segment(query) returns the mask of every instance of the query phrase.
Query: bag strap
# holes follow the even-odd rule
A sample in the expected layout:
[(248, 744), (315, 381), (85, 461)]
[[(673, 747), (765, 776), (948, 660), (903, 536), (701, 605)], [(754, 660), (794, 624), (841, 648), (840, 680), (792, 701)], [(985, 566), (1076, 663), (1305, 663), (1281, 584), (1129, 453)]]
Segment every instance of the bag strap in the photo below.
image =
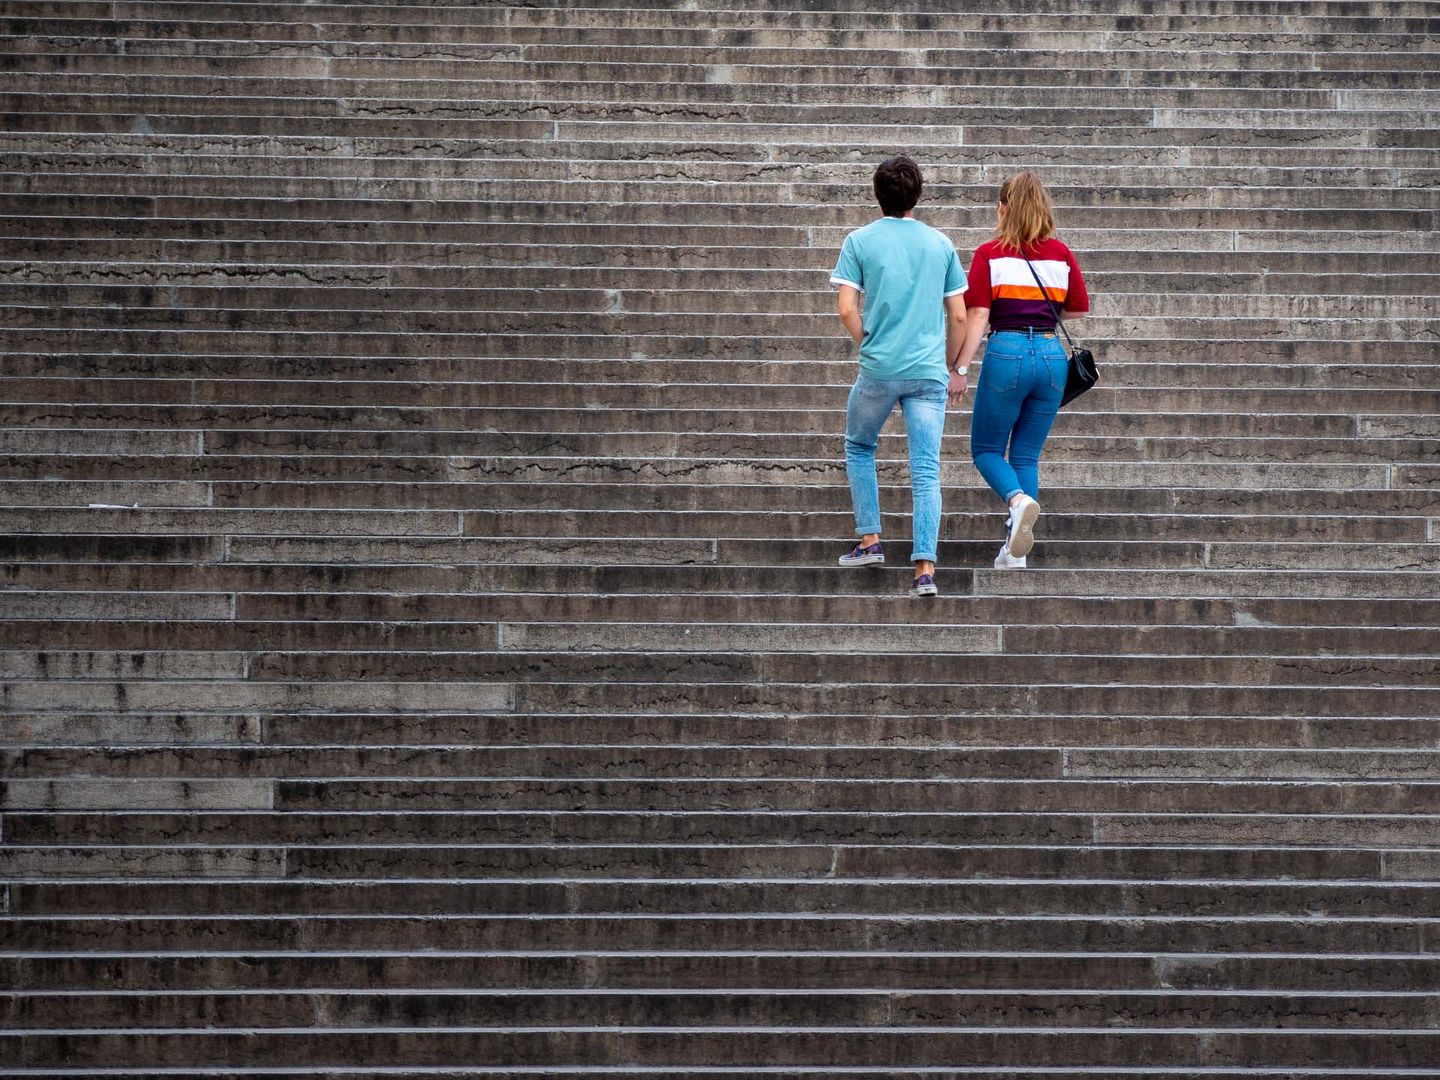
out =
[(1033, 265), (1028, 258), (1025, 258), (1022, 251), (1022, 257), (1029, 268), (1045, 300), (1056, 320), (1057, 327), (1065, 338), (1067, 344), (1072, 352), (1075, 350), (1075, 345), (1064, 325), (1061, 313), (1049, 296), (1046, 288), (1040, 279)]

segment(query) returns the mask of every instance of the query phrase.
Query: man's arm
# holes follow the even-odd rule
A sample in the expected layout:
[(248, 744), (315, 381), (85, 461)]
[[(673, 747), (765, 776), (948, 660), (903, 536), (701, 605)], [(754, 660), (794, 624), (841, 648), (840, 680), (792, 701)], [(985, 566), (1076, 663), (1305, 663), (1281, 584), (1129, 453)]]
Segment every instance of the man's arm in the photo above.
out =
[[(964, 376), (958, 372), (960, 367), (969, 367), (988, 323), (989, 307), (974, 307), (966, 309), (961, 296), (946, 298), (947, 322), (947, 365), (950, 370), (948, 393), (948, 404), (953, 407), (959, 405), (968, 387), (968, 372)], [(953, 301), (961, 301), (958, 307), (958, 320), (950, 306)]]
[(860, 306), (860, 291), (851, 286), (842, 284), (838, 288), (838, 312), (842, 323), (854, 342), (859, 345), (863, 337), (863, 330)]
[(946, 327), (946, 349), (945, 353), (947, 366), (953, 370), (965, 340), (966, 310), (963, 292), (943, 299)]

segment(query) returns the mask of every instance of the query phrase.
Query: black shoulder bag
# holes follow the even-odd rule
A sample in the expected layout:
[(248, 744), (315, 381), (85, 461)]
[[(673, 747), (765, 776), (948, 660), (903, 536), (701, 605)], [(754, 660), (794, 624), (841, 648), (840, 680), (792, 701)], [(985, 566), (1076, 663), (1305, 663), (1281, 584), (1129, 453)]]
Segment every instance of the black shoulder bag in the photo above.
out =
[(1061, 402), (1062, 407), (1093, 387), (1099, 380), (1098, 368), (1091, 350), (1077, 347), (1065, 328), (1061, 313), (1049, 296), (1034, 267), (1027, 258), (1026, 262), (1043, 296), (1055, 317), (1057, 326), (1070, 349), (1068, 374)]

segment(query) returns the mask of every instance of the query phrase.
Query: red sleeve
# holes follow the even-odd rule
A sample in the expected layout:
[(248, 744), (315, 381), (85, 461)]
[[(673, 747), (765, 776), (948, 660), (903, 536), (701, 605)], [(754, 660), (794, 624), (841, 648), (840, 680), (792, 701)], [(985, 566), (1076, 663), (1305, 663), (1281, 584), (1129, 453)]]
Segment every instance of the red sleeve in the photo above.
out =
[(1069, 281), (1064, 309), (1073, 312), (1088, 312), (1090, 307), (1088, 292), (1078, 263), (1073, 253), (1066, 247), (1066, 257), (1069, 267)]
[(990, 244), (983, 244), (974, 252), (967, 276), (967, 287), (964, 297), (967, 308), (989, 308), (992, 303), (992, 291), (989, 254)]

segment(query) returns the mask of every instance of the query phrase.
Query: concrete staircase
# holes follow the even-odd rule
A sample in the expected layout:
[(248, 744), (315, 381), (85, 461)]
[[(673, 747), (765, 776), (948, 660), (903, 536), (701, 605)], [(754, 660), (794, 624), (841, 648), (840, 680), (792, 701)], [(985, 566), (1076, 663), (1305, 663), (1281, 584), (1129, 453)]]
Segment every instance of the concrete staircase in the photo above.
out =
[[(0, 1075), (86, 1077), (910, 1078), (1440, 1077), (1440, 4), (1415, 0), (1040, 0), (1027, 4), (818, 2), (421, 5), (12, 0), (0, 7), (3, 560)], [(991, 571), (1001, 517), (968, 461), (968, 414), (950, 417), (939, 601), (908, 600), (903, 446), (883, 445), (891, 567), (847, 573), (834, 565), (851, 532), (839, 434), (853, 363), (825, 280), (842, 235), (871, 218), (870, 169), (904, 148), (930, 178), (921, 214), (968, 253), (989, 234), (997, 183), (1020, 166), (1043, 172), (1097, 302), (1081, 333), (1102, 357), (1104, 385), (1062, 414), (1048, 457), (1042, 541), (1026, 573)]]

